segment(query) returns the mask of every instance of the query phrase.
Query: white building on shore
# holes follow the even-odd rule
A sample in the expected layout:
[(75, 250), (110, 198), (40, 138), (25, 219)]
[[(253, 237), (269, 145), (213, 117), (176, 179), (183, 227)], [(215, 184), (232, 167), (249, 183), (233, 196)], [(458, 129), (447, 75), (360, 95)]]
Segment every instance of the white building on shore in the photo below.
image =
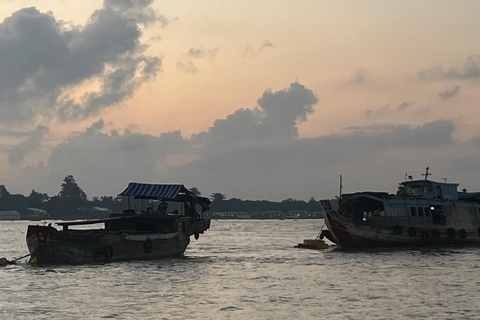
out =
[(16, 211), (0, 211), (0, 220), (19, 220), (21, 217), (20, 213)]

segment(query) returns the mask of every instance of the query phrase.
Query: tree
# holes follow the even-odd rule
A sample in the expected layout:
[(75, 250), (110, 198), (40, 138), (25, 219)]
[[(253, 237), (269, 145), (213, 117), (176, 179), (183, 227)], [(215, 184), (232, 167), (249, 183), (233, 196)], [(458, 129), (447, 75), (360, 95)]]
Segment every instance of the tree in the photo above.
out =
[(10, 194), (7, 190), (5, 186), (6, 185), (0, 185), (0, 198), (6, 198), (11, 195)]
[(64, 182), (61, 187), (61, 192), (60, 190), (59, 197), (62, 198), (73, 198), (85, 200), (87, 199), (87, 195), (85, 193), (77, 184), (75, 180), (72, 175), (69, 175), (64, 178)]
[(29, 206), (34, 207), (40, 207), (41, 205), (49, 200), (49, 196), (45, 193), (36, 192), (35, 190), (32, 190), (31, 194), (27, 197), (27, 202)]
[(212, 198), (213, 202), (220, 202), (225, 200), (226, 199), (226, 195), (221, 193), (212, 193), (210, 197)]
[(32, 200), (36, 201), (40, 203), (42, 203), (48, 201), (49, 197), (48, 194), (44, 193), (37, 192), (34, 190), (32, 190), (32, 191), (28, 197)]

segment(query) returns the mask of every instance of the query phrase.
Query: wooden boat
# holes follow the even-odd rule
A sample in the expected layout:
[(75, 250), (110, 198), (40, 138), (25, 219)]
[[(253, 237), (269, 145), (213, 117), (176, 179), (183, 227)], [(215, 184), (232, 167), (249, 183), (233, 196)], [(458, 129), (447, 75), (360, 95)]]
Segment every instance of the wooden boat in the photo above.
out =
[[(130, 260), (155, 259), (183, 254), (190, 241), (190, 236), (194, 235), (196, 239), (210, 227), (210, 220), (202, 218), (210, 203), (209, 199), (195, 195), (180, 184), (148, 184), (132, 182), (120, 195), (128, 198), (129, 209), (125, 210), (121, 213), (111, 214), (109, 218), (104, 219), (64, 222), (55, 223), (63, 228), (58, 230), (50, 225), (28, 225), (26, 239), (30, 254), (30, 261), (40, 264), (75, 264)], [(136, 205), (146, 202), (146, 207), (138, 211), (131, 209), (131, 198), (141, 200), (133, 200)], [(88, 229), (88, 225), (103, 224), (103, 228)], [(201, 210), (199, 215), (197, 208)]]
[(458, 183), (435, 182), (427, 179), (429, 174), (427, 169), (424, 180), (413, 180), (401, 182), (396, 195), (380, 192), (364, 192), (340, 195), (338, 210), (334, 210), (329, 200), (321, 200), (325, 215), (325, 220), (328, 230), (322, 231), (321, 238), (325, 237), (331, 241), (345, 248), (387, 247), (396, 246), (438, 246), (461, 245), (480, 245), (480, 193), (457, 192)]

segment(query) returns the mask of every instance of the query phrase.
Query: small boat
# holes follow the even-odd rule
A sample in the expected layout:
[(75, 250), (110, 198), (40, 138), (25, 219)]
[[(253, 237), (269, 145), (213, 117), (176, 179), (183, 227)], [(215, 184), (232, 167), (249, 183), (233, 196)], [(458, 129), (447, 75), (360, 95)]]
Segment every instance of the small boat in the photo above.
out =
[(438, 182), (427, 179), (429, 174), (427, 167), (424, 180), (408, 180), (400, 183), (397, 194), (390, 194), (383, 192), (363, 192), (348, 194), (342, 194), (339, 199), (338, 209), (336, 211), (329, 200), (322, 200), (321, 204), (325, 212), (325, 222), (328, 229), (322, 231), (320, 238), (326, 238), (342, 247), (347, 248), (387, 247), (398, 246), (413, 246), (417, 247), (428, 246), (474, 245), (480, 245), (480, 193), (457, 192), (458, 183)]
[[(26, 239), (30, 255), (30, 262), (41, 264), (78, 264), (116, 261), (157, 259), (170, 256), (182, 255), (189, 244), (192, 234), (197, 240), (210, 226), (210, 220), (202, 218), (204, 212), (209, 209), (210, 199), (194, 195), (181, 184), (150, 184), (131, 182), (128, 186), (119, 196), (128, 197), (128, 209), (120, 213), (113, 213), (107, 218), (103, 219), (63, 222), (55, 223), (62, 227), (61, 231), (50, 225), (29, 225), (27, 230)], [(147, 203), (146, 207), (137, 211), (131, 208), (131, 197), (135, 205)], [(103, 224), (103, 228), (92, 229), (87, 227), (94, 224)], [(200, 215), (196, 210), (200, 208)]]

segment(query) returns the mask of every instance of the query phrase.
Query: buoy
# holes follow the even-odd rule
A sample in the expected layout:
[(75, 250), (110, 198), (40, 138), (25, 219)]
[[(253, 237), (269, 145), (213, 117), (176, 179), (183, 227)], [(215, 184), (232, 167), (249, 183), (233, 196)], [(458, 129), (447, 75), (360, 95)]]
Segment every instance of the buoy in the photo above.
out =
[(4, 266), (8, 265), (9, 261), (5, 258), (3, 257), (1, 258), (0, 259), (0, 266)]
[(329, 246), (323, 240), (319, 239), (312, 239), (314, 240), (305, 239), (303, 243), (299, 243), (296, 247), (297, 248), (316, 249), (327, 249)]

